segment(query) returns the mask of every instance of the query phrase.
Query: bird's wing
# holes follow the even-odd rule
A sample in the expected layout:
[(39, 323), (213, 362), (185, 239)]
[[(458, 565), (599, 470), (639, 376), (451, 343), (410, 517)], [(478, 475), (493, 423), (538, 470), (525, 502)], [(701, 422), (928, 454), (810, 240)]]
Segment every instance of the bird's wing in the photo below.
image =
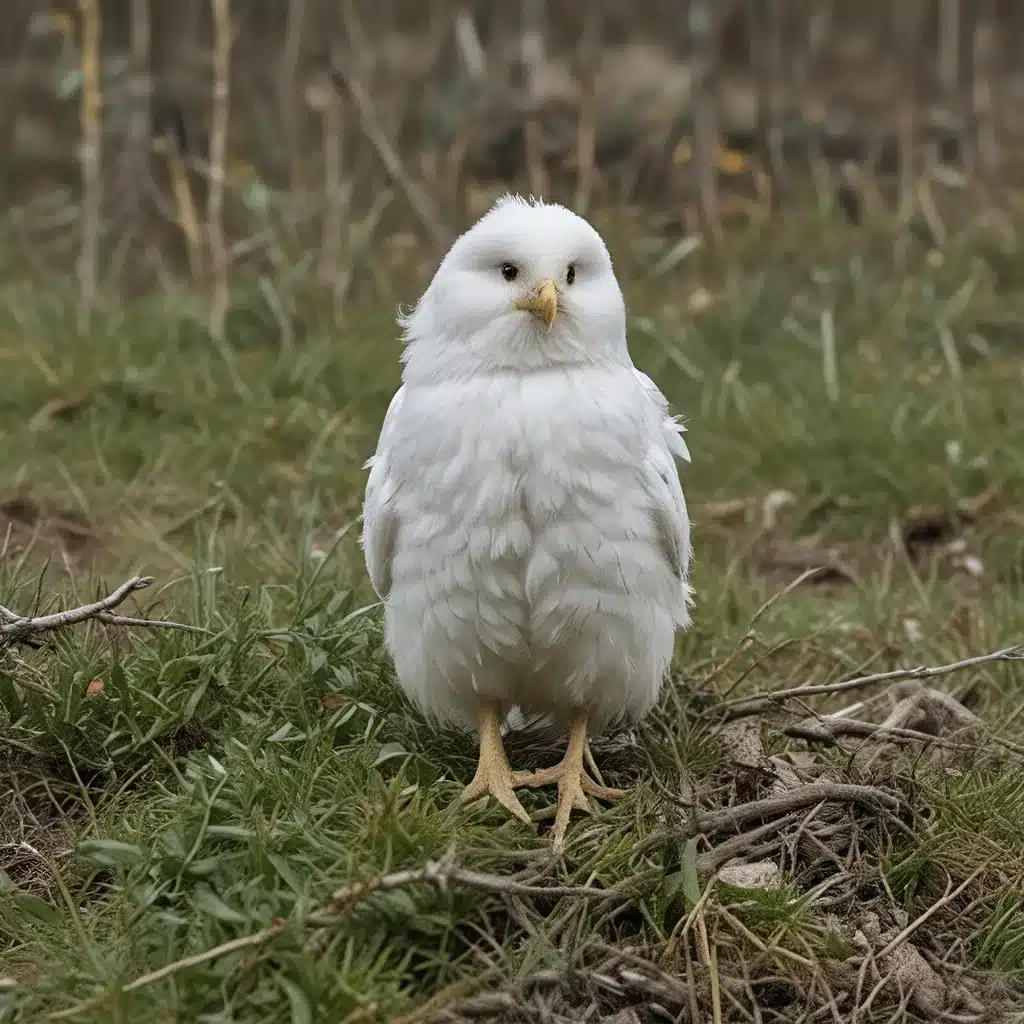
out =
[(653, 382), (650, 377), (635, 367), (634, 373), (645, 393), (658, 409), (662, 416), (662, 427), (666, 444), (673, 455), (689, 462), (690, 456), (686, 443), (682, 436), (685, 431), (685, 426), (680, 422), (678, 417), (670, 415), (668, 401)]
[(668, 402), (650, 378), (640, 370), (633, 370), (647, 397), (654, 403), (661, 416), (661, 431), (648, 447), (644, 464), (646, 482), (653, 501), (653, 514), (661, 547), (674, 573), (688, 593), (687, 581), (690, 557), (690, 527), (688, 513), (674, 458), (690, 461), (688, 449), (681, 435), (685, 429), (678, 419), (670, 415)]
[(382, 600), (386, 600), (391, 588), (391, 567), (398, 522), (394, 507), (397, 483), (389, 466), (390, 447), (393, 439), (394, 429), (404, 398), (404, 384), (395, 394), (388, 408), (381, 430), (376, 451), (363, 467), (370, 469), (364, 498), (362, 543), (366, 565), (374, 590)]

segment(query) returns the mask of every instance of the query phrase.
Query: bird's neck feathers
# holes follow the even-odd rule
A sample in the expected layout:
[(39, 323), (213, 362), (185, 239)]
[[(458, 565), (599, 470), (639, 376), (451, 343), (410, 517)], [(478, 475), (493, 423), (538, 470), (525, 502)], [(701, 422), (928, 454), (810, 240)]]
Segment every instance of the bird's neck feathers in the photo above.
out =
[(441, 315), (427, 293), (412, 313), (399, 319), (403, 332), (403, 380), (407, 383), (427, 384), (507, 373), (526, 373), (580, 366), (632, 365), (626, 346), (624, 327), (607, 325), (611, 329), (582, 330), (570, 313), (549, 330), (525, 320), (520, 315), (500, 316), (482, 324), (461, 325)]

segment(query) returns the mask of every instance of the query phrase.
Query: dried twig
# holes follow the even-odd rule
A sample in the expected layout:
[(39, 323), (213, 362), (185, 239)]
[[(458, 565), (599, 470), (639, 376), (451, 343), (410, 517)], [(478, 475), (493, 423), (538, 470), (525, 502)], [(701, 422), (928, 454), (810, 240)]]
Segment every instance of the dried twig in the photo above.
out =
[[(663, 844), (668, 837), (708, 835), (726, 831), (737, 832), (755, 821), (772, 822), (772, 828), (756, 829), (743, 835), (744, 844), (755, 838), (769, 837), (775, 827), (784, 827), (783, 819), (799, 810), (828, 802), (835, 803), (860, 804), (869, 808), (896, 812), (906, 806), (897, 795), (875, 787), (851, 784), (817, 782), (796, 787), (785, 793), (713, 811), (700, 811), (687, 807), (693, 816), (687, 822), (675, 828), (651, 835), (636, 846), (635, 855), (641, 855)], [(709, 866), (717, 859), (714, 850), (705, 855), (704, 866)], [(731, 857), (742, 851), (742, 847), (727, 851)]]
[(95, 602), (52, 614), (37, 616), (21, 616), (0, 605), (0, 648), (22, 642), (39, 634), (64, 628), (89, 620), (97, 620), (106, 624), (150, 628), (165, 628), (197, 633), (208, 634), (206, 628), (164, 620), (153, 620), (112, 614), (111, 610), (121, 605), (131, 594), (148, 587), (155, 581), (153, 577), (143, 577), (135, 576), (123, 583), (109, 595)]
[(975, 745), (958, 742), (929, 733), (911, 729), (889, 727), (883, 724), (844, 718), (823, 717), (818, 719), (812, 719), (789, 726), (781, 731), (790, 738), (831, 745), (843, 737), (874, 739), (887, 742), (919, 743), (932, 744), (952, 749), (975, 749)]
[(922, 666), (871, 674), (829, 684), (811, 684), (780, 690), (772, 694), (756, 694), (727, 701), (725, 705), (727, 721), (762, 713), (778, 706), (784, 701), (845, 692), (881, 683), (920, 679), (930, 679), (991, 663), (1024, 660), (1024, 644), (1019, 644), (997, 651), (938, 666)]
[(324, 923), (334, 920), (373, 893), (425, 883), (431, 884), (442, 890), (454, 885), (483, 892), (524, 897), (577, 898), (600, 901), (609, 900), (627, 901), (633, 897), (626, 891), (614, 889), (603, 889), (591, 886), (551, 886), (534, 884), (507, 877), (474, 871), (458, 867), (449, 855), (437, 861), (428, 861), (424, 867), (381, 875), (345, 886), (334, 893), (325, 907), (310, 915), (308, 921), (313, 924)]
[(947, 892), (940, 899), (907, 925), (904, 929), (884, 946), (876, 955), (876, 959), (881, 960), (904, 944), (925, 922), (943, 908), (951, 903), (978, 878), (989, 868), (987, 861), (979, 867), (958, 886), (954, 890), (947, 886)]
[(424, 867), (385, 874), (347, 885), (335, 892), (324, 906), (307, 917), (307, 923), (319, 927), (307, 944), (307, 949), (317, 956), (323, 951), (329, 938), (329, 927), (358, 903), (374, 893), (428, 883), (443, 891), (452, 885), (483, 892), (523, 897), (578, 898), (596, 901), (627, 901), (632, 898), (628, 892), (616, 889), (602, 889), (591, 886), (557, 886), (537, 885), (511, 877), (504, 877), (461, 868), (455, 865), (453, 851), (437, 861), (428, 861)]
[(775, 818), (824, 801), (843, 803), (857, 803), (876, 809), (880, 807), (896, 812), (904, 806), (898, 796), (876, 787), (850, 784), (818, 782), (797, 787), (786, 793), (711, 812), (698, 812), (696, 819), (696, 831), (705, 834), (742, 827), (753, 821)]

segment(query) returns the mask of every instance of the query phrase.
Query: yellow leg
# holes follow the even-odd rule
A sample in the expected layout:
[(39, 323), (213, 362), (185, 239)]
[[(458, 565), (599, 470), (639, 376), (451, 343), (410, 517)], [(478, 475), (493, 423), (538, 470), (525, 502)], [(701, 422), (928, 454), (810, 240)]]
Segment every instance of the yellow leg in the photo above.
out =
[(587, 735), (587, 714), (583, 711), (572, 718), (567, 750), (562, 760), (555, 766), (532, 773), (515, 773), (515, 785), (535, 788), (555, 783), (559, 786), (552, 837), (555, 850), (562, 849), (572, 809), (590, 811), (587, 795), (600, 799), (611, 800), (624, 796), (626, 791), (610, 788), (596, 781), (587, 774), (585, 763), (589, 761), (594, 774), (600, 778), (590, 750)]
[(525, 823), (532, 824), (531, 819), (514, 792), (514, 785), (518, 784), (518, 773), (512, 772), (505, 754), (500, 732), (502, 718), (500, 704), (496, 702), (482, 702), (478, 710), (478, 725), (480, 744), (477, 770), (473, 779), (461, 794), (460, 801), (466, 803), (493, 796), (496, 801)]

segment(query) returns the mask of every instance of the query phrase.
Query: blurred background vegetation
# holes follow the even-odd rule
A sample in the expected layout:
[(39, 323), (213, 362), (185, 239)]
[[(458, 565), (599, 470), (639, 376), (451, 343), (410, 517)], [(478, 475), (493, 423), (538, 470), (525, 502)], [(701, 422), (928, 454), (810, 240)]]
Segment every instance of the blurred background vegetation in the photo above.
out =
[(6, 0), (0, 13), (0, 189), (9, 222), (8, 259), (37, 266), (77, 257), (85, 307), (108, 284), (140, 290), (190, 276), (215, 290), (214, 327), (222, 326), (225, 279), (236, 269), (281, 267), (300, 258), (343, 299), (381, 222), (403, 227), (386, 233), (398, 251), (425, 240), (431, 257), (499, 192), (511, 187), (572, 201), (578, 209), (624, 204), (640, 208), (662, 228), (717, 237), (735, 223), (768, 216), (807, 191), (857, 221), (870, 208), (934, 225), (932, 190), (1001, 189), (1019, 162), (1024, 66), (1019, 59), (1024, 7), (1013, 0), (679, 0), (505, 3), (392, 0), (84, 0), (61, 4)]

